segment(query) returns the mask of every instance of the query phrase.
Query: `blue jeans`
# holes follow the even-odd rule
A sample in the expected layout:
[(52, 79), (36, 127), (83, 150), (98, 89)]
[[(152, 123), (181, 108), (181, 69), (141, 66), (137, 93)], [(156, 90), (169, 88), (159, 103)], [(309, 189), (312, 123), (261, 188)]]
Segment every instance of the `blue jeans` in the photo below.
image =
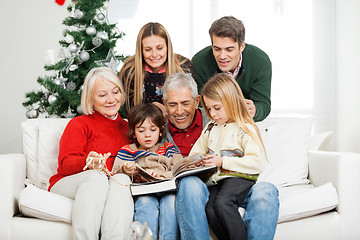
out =
[(175, 193), (165, 193), (163, 194), (159, 194), (143, 195), (135, 198), (134, 208), (135, 210), (134, 216), (134, 220), (139, 222), (143, 224), (146, 222), (151, 230), (153, 235), (154, 240), (158, 239), (158, 227), (159, 229), (159, 239), (164, 240), (168, 240), (179, 239), (179, 231), (176, 219), (175, 212)]
[[(179, 225), (181, 237), (182, 240), (191, 239), (202, 239), (206, 240), (210, 239), (208, 224), (205, 211), (205, 207), (208, 201), (209, 193), (207, 186), (197, 177), (190, 176), (180, 179), (178, 186), (178, 190), (176, 198), (176, 217)], [(248, 239), (260, 239), (262, 240), (273, 239), (275, 233), (278, 217), (279, 207), (278, 190), (273, 184), (265, 182), (257, 182), (250, 190), (245, 199), (242, 205), (246, 210), (244, 218), (248, 233)]]

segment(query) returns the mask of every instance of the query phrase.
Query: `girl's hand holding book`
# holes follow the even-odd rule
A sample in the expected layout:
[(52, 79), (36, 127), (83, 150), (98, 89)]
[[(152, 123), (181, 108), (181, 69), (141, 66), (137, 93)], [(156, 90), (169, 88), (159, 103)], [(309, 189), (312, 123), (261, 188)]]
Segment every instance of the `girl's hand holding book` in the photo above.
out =
[(223, 158), (216, 155), (207, 155), (202, 161), (202, 163), (206, 166), (216, 166), (220, 167), (222, 166)]

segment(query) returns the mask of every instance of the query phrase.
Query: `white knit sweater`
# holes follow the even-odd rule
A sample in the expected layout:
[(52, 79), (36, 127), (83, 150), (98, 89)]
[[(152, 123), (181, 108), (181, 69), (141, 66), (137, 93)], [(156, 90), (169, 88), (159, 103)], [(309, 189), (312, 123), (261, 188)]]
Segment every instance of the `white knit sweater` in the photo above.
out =
[[(219, 170), (211, 176), (206, 183), (208, 185), (214, 185), (220, 180), (227, 177), (242, 177), (256, 180), (258, 174), (262, 172), (266, 160), (265, 153), (259, 141), (254, 139), (243, 130), (236, 122), (220, 125), (211, 120), (203, 130), (201, 135), (194, 145), (189, 155), (200, 153), (204, 155), (214, 154), (223, 157), (222, 167), (217, 169)], [(247, 123), (247, 127), (257, 136), (257, 134), (253, 126)], [(211, 123), (213, 127), (208, 128)]]

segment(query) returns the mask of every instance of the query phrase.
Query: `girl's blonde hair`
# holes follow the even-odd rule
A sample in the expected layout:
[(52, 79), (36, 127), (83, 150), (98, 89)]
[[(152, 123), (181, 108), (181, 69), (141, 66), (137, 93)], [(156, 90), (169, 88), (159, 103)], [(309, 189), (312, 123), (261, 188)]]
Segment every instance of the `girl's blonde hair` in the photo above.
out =
[[(250, 114), (248, 109), (242, 92), (237, 82), (230, 76), (224, 73), (219, 73), (211, 77), (201, 89), (201, 102), (203, 106), (208, 117), (213, 120), (207, 107), (204, 100), (204, 96), (215, 101), (221, 101), (229, 118), (233, 120), (249, 135), (256, 141), (259, 141), (265, 152), (265, 149), (261, 137), (260, 133)], [(257, 136), (248, 128), (246, 124), (252, 125), (256, 131)]]
[(133, 100), (133, 104), (137, 105), (143, 102), (143, 84), (145, 76), (145, 62), (143, 57), (142, 48), (142, 40), (147, 37), (155, 35), (164, 39), (167, 47), (167, 59), (165, 63), (166, 73), (166, 77), (171, 74), (177, 72), (183, 72), (182, 68), (177, 56), (173, 51), (172, 43), (169, 35), (165, 28), (159, 23), (155, 22), (149, 22), (142, 27), (139, 32), (137, 37), (135, 55), (127, 58), (119, 74), (119, 78), (124, 82), (125, 91), (126, 95), (126, 103), (127, 111), (129, 111), (132, 106), (130, 106), (131, 101), (130, 100), (132, 96)]
[(93, 99), (94, 97), (94, 88), (95, 80), (99, 78), (103, 78), (103, 79), (112, 83), (117, 87), (118, 87), (121, 94), (121, 100), (120, 105), (123, 105), (125, 100), (125, 94), (122, 83), (121, 82), (115, 72), (110, 69), (111, 68), (105, 67), (98, 67), (90, 70), (85, 78), (81, 98), (81, 106), (83, 111), (85, 115), (89, 115), (93, 113), (94, 111)]

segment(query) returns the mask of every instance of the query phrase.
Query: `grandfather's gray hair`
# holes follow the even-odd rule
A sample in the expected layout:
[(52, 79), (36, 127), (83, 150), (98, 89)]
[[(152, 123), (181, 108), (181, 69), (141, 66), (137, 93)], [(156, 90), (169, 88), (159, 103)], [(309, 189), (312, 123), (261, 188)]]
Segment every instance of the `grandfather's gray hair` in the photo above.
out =
[(195, 81), (191, 75), (186, 73), (179, 72), (170, 75), (167, 77), (163, 86), (163, 99), (166, 103), (167, 99), (167, 91), (170, 90), (176, 90), (180, 88), (181, 87), (187, 87), (191, 90), (193, 99), (195, 101), (198, 95), (198, 91), (196, 82)]

